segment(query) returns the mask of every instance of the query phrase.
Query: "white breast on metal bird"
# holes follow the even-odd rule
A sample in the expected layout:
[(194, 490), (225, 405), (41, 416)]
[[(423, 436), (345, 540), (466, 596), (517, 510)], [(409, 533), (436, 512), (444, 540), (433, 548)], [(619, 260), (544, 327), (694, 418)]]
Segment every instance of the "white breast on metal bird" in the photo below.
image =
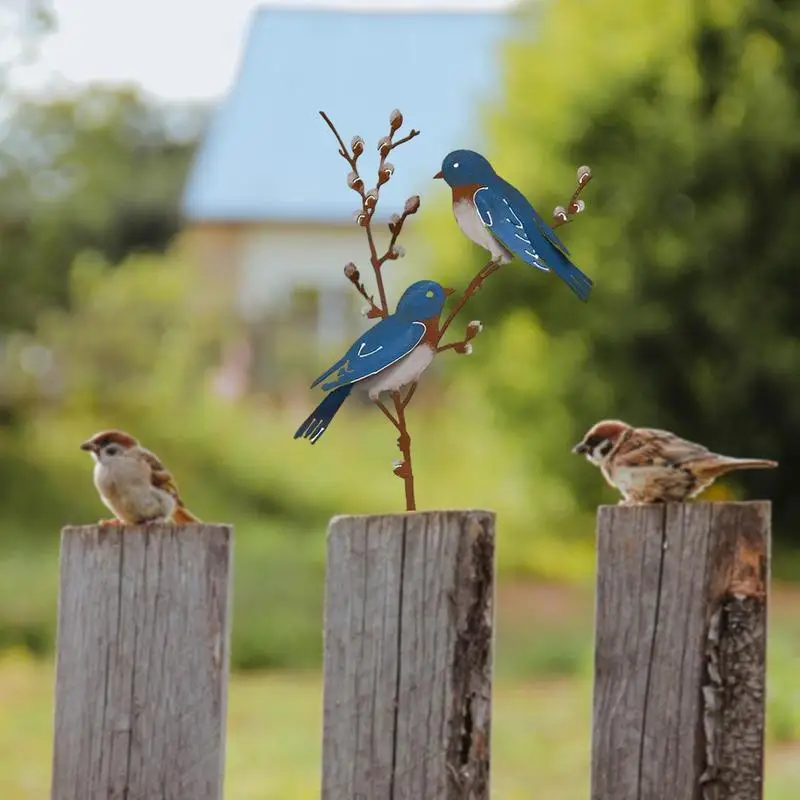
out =
[(418, 346), (409, 354), (376, 375), (364, 381), (362, 386), (368, 393), (371, 400), (376, 400), (383, 391), (397, 391), (403, 386), (416, 382), (433, 360), (435, 353), (433, 347), (426, 343)]
[(457, 223), (462, 231), (471, 241), (489, 251), (492, 258), (503, 263), (508, 263), (514, 258), (509, 252), (490, 232), (483, 223), (474, 205), (470, 200), (465, 199), (454, 203), (453, 210)]

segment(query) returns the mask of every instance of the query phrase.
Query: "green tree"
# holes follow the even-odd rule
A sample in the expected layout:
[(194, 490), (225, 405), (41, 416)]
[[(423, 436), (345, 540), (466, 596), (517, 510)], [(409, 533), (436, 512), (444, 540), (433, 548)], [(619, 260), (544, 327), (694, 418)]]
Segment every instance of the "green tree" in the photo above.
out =
[[(733, 0), (725, 3), (598, 0), (592, 3), (551, 3), (539, 14), (524, 14), (520, 24), (528, 34), (509, 44), (506, 59), (506, 92), (488, 118), (494, 165), (546, 212), (564, 200), (577, 164), (590, 163), (596, 178), (585, 194), (588, 213), (561, 231), (577, 262), (597, 283), (585, 308), (559, 283), (514, 263), (489, 281), (480, 300), (489, 329), (475, 352), (484, 362), (480, 378), (494, 405), (525, 440), (532, 480), (551, 507), (548, 520), (559, 524), (570, 519), (570, 503), (552, 503), (551, 492), (571, 491), (585, 509), (615, 498), (594, 472), (568, 451), (589, 425), (602, 417), (620, 417), (634, 424), (666, 427), (732, 455), (772, 457), (782, 461), (777, 472), (742, 474), (737, 483), (750, 495), (774, 498), (778, 535), (787, 538), (800, 517), (800, 501), (792, 479), (800, 464), (800, 319), (798, 310), (800, 226), (800, 3), (789, 0)], [(450, 274), (465, 273), (464, 258), (452, 259), (454, 230), (441, 247)], [(476, 269), (484, 255), (459, 242)]]
[(0, 283), (5, 288), (0, 301), (0, 331), (32, 327), (38, 314), (51, 306), (64, 306), (68, 300), (68, 273), (75, 256), (85, 249), (98, 250), (113, 266), (133, 251), (163, 252), (176, 232), (179, 224), (178, 202), (195, 145), (206, 118), (205, 107), (176, 108), (155, 103), (134, 90), (87, 87), (74, 96), (39, 101), (29, 100), (16, 104), (0, 147)]

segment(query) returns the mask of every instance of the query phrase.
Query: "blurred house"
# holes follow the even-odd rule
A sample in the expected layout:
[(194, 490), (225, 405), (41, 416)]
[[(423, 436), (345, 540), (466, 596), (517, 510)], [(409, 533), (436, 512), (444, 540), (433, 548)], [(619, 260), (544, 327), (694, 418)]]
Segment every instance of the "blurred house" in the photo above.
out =
[(401, 238), (410, 255), (386, 268), (391, 304), (405, 285), (418, 277), (425, 250), (414, 240), (413, 230), (432, 201), (444, 202), (445, 188), (431, 180), (449, 149), (480, 146), (479, 120), (482, 104), (495, 98), (500, 72), (499, 49), (510, 25), (507, 11), (356, 12), (264, 6), (253, 15), (237, 79), (217, 110), (191, 170), (183, 199), (184, 241), (206, 277), (231, 294), (231, 301), (250, 331), (252, 354), (245, 362), (259, 364), (258, 384), (267, 388), (287, 379), (282, 362), (296, 364), (302, 354), (334, 351), (366, 325), (357, 312), (363, 301), (342, 275), (343, 265), (354, 260), (371, 286), (366, 238), (352, 218), (361, 201), (346, 185), (347, 163), (337, 155), (337, 142), (317, 112), (325, 109), (347, 143), (356, 133), (366, 140), (367, 150), (359, 163), (369, 188), (379, 159), (374, 144), (388, 132), (388, 115), (394, 107), (402, 109), (406, 122), (401, 134), (414, 126), (422, 134), (392, 154), (397, 173), (381, 191), (377, 220), (386, 221), (413, 194), (423, 195), (423, 209)]

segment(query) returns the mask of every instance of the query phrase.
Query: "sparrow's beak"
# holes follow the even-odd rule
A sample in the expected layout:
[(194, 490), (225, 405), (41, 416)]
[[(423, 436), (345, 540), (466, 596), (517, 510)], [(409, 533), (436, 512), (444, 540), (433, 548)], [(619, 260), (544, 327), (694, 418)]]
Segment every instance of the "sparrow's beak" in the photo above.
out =
[(443, 179), (443, 174), (441, 170), (438, 173), (433, 176), (433, 179)]
[(443, 293), (444, 291), (445, 296), (449, 296), (455, 293), (456, 290), (452, 288), (443, 288)]
[(572, 453), (577, 454), (585, 454), (589, 449), (584, 442), (577, 443), (572, 449)]
[(92, 452), (96, 450), (96, 446), (92, 439), (84, 442), (80, 445), (80, 449), (88, 452)]

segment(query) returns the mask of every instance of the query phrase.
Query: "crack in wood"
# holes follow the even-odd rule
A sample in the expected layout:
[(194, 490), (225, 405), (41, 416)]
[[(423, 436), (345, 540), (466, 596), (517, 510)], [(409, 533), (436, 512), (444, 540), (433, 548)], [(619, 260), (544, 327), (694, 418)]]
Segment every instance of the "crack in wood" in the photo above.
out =
[(667, 504), (665, 519), (656, 507), (603, 507), (598, 518), (598, 560), (591, 800), (672, 800), (691, 797), (700, 800), (763, 800), (766, 624), (769, 571), (770, 503), (759, 502)]
[(478, 694), (475, 678), (475, 671), (488, 668), (491, 644), (491, 612), (493, 585), (493, 541), (483, 533), (476, 520), (468, 520), (465, 525), (477, 528), (465, 539), (469, 549), (458, 561), (466, 560), (465, 568), (470, 576), (470, 592), (472, 599), (463, 624), (459, 629), (454, 649), (454, 668), (453, 673), (454, 695), (463, 697), (463, 705), (453, 716), (453, 725), (457, 727), (457, 735), (451, 736), (451, 751), (448, 755), (454, 792), (450, 796), (462, 800), (473, 796), (488, 797), (489, 774), (488, 745), (489, 735), (487, 701)]
[(703, 793), (703, 800), (717, 800), (718, 792), (718, 768), (719, 760), (717, 751), (719, 743), (717, 734), (721, 719), (721, 698), (722, 680), (719, 663), (719, 646), (722, 609), (718, 608), (713, 612), (709, 621), (705, 650), (705, 681), (702, 687), (704, 750), (704, 759), (700, 781)]
[[(400, 707), (400, 700), (403, 641), (402, 624), (397, 626), (397, 654), (396, 663), (397, 667), (394, 700), (394, 717), (392, 735), (392, 745), (391, 768), (389, 788), (389, 800), (394, 800), (395, 796), (397, 765), (398, 741), (398, 723)], [(400, 553), (399, 578), (398, 617), (401, 621), (403, 617), (404, 588), (407, 536), (407, 520), (403, 517), (402, 522)]]
[(90, 797), (190, 797), (194, 800), (221, 800), (225, 734), (225, 696), (227, 690), (231, 527), (201, 523), (182, 527), (151, 524), (142, 526), (68, 527), (62, 530), (52, 784), (52, 800), (84, 800)]
[(642, 780), (644, 765), (645, 744), (648, 726), (648, 710), (650, 706), (650, 697), (654, 654), (659, 632), (659, 621), (661, 606), (664, 572), (665, 551), (667, 546), (666, 537), (666, 503), (662, 511), (661, 536), (658, 567), (657, 587), (652, 629), (644, 690), (644, 697), (641, 728), (642, 732), (639, 749), (639, 761), (637, 791), (637, 795), (640, 799), (642, 795)]

